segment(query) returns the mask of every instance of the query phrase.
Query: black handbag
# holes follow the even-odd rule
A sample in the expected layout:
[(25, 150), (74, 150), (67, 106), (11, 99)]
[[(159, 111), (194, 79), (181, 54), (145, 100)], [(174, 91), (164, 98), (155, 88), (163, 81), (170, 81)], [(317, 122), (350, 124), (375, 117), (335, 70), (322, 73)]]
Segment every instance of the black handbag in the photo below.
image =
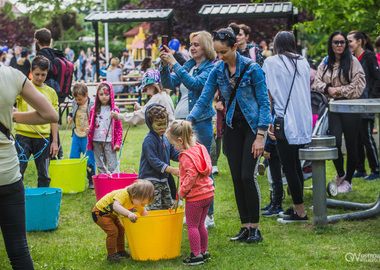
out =
[(237, 89), (244, 74), (251, 64), (255, 62), (250, 62), (248, 63), (247, 63), (242, 71), (242, 72), (235, 85), (235, 86), (232, 91), (228, 104), (226, 108), (226, 111), (224, 116), (222, 122), (221, 134), (224, 134), (226, 127), (226, 119), (228, 111), (236, 95)]
[(293, 88), (295, 78), (297, 70), (297, 61), (296, 59), (295, 70), (291, 86), (288, 97), (286, 105), (284, 112), (284, 116), (282, 117), (280, 117), (276, 116), (274, 120), (274, 135), (277, 141), (278, 140), (286, 140), (284, 123), (284, 119), (287, 109), (290, 98), (291, 93)]

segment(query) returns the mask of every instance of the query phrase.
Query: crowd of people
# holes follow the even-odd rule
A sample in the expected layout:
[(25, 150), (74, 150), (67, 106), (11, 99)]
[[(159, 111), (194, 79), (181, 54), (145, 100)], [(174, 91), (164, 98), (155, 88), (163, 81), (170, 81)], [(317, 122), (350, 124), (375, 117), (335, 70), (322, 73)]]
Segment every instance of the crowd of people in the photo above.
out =
[[(134, 125), (146, 124), (149, 129), (142, 146), (138, 181), (124, 189), (113, 191), (99, 200), (92, 210), (93, 221), (106, 232), (107, 260), (120, 261), (131, 256), (125, 251), (124, 228), (117, 216), (126, 216), (134, 223), (139, 217), (130, 209), (134, 209), (142, 216), (149, 215), (149, 211), (169, 208), (175, 200), (186, 200), (185, 211), (191, 254), (182, 261), (187, 265), (200, 264), (211, 258), (208, 246), (208, 228), (215, 226), (214, 202), (218, 156), (221, 151), (226, 155), (231, 175), (240, 224), (237, 234), (229, 239), (233, 242), (257, 243), (264, 240), (259, 223), (261, 210), (263, 216), (279, 216), (279, 223), (305, 222), (309, 221), (304, 204), (303, 192), (304, 180), (298, 150), (311, 142), (313, 123), (310, 86), (311, 70), (307, 59), (299, 54), (293, 33), (285, 31), (278, 32), (272, 43), (258, 46), (249, 42), (250, 28), (242, 24), (232, 24), (213, 32), (200, 31), (189, 34), (191, 59), (177, 56), (179, 43), (175, 41), (161, 47), (159, 55), (160, 62), (156, 70), (150, 59), (144, 60), (138, 68), (144, 73), (140, 90), (146, 91), (151, 98), (144, 106), (136, 104), (133, 112), (121, 113), (115, 105), (114, 93), (122, 92), (112, 82), (122, 79), (123, 74), (136, 68), (128, 49), (123, 50), (121, 59), (111, 58), (105, 81), (98, 84), (94, 101), (89, 97), (86, 83), (78, 82), (73, 87), (73, 106), (66, 122), (73, 122), (70, 159), (88, 155), (89, 187), (93, 187), (92, 177), (96, 172), (109, 174), (119, 171), (117, 153), (122, 146), (123, 122)], [(25, 209), (22, 177), (29, 161), (34, 160), (38, 171), (38, 187), (49, 187), (48, 158), (57, 156), (60, 146), (57, 121), (58, 95), (46, 84), (51, 72), (50, 57), (50, 32), (43, 29), (36, 31), (37, 55), (30, 63), (24, 50), (16, 46), (7, 68), (0, 57), (0, 94), (0, 125), (1, 129), (0, 138), (0, 204), (3, 209), (0, 220), (7, 252), (14, 269), (33, 269), (25, 234)], [(339, 30), (329, 36), (327, 56), (320, 62), (311, 89), (323, 93), (328, 99), (380, 98), (380, 55), (376, 55), (369, 36), (359, 31), (352, 31), (347, 35)], [(367, 180), (379, 179), (379, 166), (377, 148), (373, 138), (374, 115), (330, 113), (328, 119), (328, 133), (336, 137), (338, 156), (334, 163), (337, 174), (335, 178), (339, 193), (347, 193), (353, 189), (352, 178), (363, 177)], [(259, 188), (256, 176), (261, 155), (269, 161), (273, 191), (268, 205), (262, 208)], [(94, 73), (94, 50), (81, 51), (76, 63), (77, 80), (86, 82)], [(282, 170), (286, 177), (293, 203), (285, 212), (282, 208)], [(168, 93), (179, 89), (179, 104), (174, 105)], [(64, 54), (68, 61), (74, 62), (75, 52), (67, 47)], [(15, 147), (9, 137), (13, 120), (16, 132)], [(343, 133), (347, 151), (346, 171), (342, 149)], [(181, 178), (177, 195), (173, 175)], [(367, 175), (364, 163), (367, 154), (371, 173)], [(106, 60), (103, 47), (99, 54), (101, 63)], [(169, 165), (171, 160), (180, 162), (178, 168)], [(380, 37), (375, 44), (380, 49)]]

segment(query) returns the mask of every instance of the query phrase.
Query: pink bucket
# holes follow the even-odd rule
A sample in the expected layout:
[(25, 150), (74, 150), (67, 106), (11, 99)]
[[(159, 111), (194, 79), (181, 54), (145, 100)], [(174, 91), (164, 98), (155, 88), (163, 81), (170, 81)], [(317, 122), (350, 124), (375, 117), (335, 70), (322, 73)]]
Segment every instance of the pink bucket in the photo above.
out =
[[(114, 190), (121, 189), (132, 184), (138, 179), (138, 175), (135, 171), (131, 169), (127, 169), (120, 173), (112, 174), (101, 174), (92, 176), (94, 185), (96, 197), (98, 201), (105, 195)], [(124, 173), (127, 171), (131, 171), (134, 173)]]

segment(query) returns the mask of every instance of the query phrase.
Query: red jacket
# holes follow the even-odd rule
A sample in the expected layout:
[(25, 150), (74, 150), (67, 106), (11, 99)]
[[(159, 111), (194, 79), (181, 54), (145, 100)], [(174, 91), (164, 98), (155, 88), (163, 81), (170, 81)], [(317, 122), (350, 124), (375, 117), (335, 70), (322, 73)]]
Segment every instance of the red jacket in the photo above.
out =
[[(117, 145), (121, 146), (123, 133), (123, 129), (121, 120), (111, 119), (112, 125), (112, 148), (116, 145)], [(89, 123), (90, 131), (88, 135), (87, 136), (88, 141), (87, 144), (87, 149), (89, 150), (93, 150), (93, 137), (95, 125), (95, 114), (96, 116), (95, 110), (97, 102), (97, 97), (95, 97), (95, 105), (91, 108), (89, 116)], [(111, 111), (115, 110), (115, 111), (119, 113), (119, 109), (115, 106), (114, 100), (114, 96), (113, 87), (111, 83), (105, 81), (101, 82), (107, 84), (110, 88), (111, 107)], [(100, 83), (98, 86), (99, 87)]]
[(208, 153), (206, 148), (202, 145), (195, 143), (197, 144), (188, 149), (182, 152), (179, 156), (180, 189), (179, 194), (184, 197), (186, 201), (197, 201), (208, 198), (214, 196), (214, 191), (213, 180), (209, 176), (212, 171), (212, 167), (210, 155)]

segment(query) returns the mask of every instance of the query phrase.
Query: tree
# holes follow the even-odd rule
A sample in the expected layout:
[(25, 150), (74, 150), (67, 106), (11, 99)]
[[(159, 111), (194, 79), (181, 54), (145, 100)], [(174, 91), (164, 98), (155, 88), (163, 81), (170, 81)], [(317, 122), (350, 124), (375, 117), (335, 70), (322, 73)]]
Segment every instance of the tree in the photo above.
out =
[(19, 18), (12, 17), (8, 12), (8, 14), (2, 9), (0, 9), (0, 37), (1, 45), (7, 45), (8, 47), (12, 47), (16, 45), (30, 47), (34, 40), (34, 31), (35, 27), (28, 17), (17, 17)]
[(314, 36), (319, 35), (320, 39), (316, 40), (316, 44), (311, 47), (312, 55), (325, 55), (327, 51), (327, 40), (330, 34), (336, 30), (341, 30), (347, 33), (352, 30), (358, 30), (366, 33), (370, 35), (373, 40), (379, 33), (379, 24), (376, 24), (376, 18), (380, 18), (380, 1), (374, 0), (317, 0), (294, 0), (293, 3), (301, 9), (307, 10), (307, 14), (313, 16), (313, 20), (304, 22), (299, 25), (302, 30)]
[[(164, 0), (160, 1), (154, 0), (143, 0), (136, 4), (130, 4), (126, 5), (121, 9), (129, 9), (144, 8), (149, 9), (172, 8), (174, 9), (174, 21), (173, 30), (174, 36), (182, 42), (188, 42), (189, 34), (195, 31), (204, 30), (205, 26), (202, 18), (197, 14), (203, 4), (215, 4), (215, 1), (211, 0), (184, 0), (180, 1), (174, 0)], [(263, 39), (268, 39), (273, 38), (280, 29), (284, 29), (287, 23), (286, 19), (272, 19), (268, 20), (262, 19), (257, 20), (233, 20), (239, 23), (243, 23), (250, 26), (252, 30), (251, 35), (251, 39), (257, 42)], [(151, 42), (161, 35), (167, 33), (166, 23), (154, 22), (156, 23), (151, 23), (150, 35), (147, 40), (147, 42)], [(213, 19), (209, 21), (211, 29), (217, 29), (223, 27), (227, 27), (229, 23), (234, 21), (227, 22), (223, 19)], [(222, 4), (261, 2), (263, 1), (235, 0), (221, 0), (216, 2)], [(287, 2), (285, 1), (267, 0), (266, 2)], [(301, 21), (304, 20), (302, 16)]]
[[(48, 29), (52, 31), (55, 40), (61, 39), (65, 36), (65, 32), (71, 29), (71, 36), (75, 31), (79, 32), (81, 29), (76, 20), (78, 12), (88, 12), (98, 5), (92, 0), (77, 0), (73, 1), (57, 0), (53, 1), (47, 0), (18, 0), (29, 8), (29, 15), (31, 19), (36, 25), (37, 28), (47, 27)], [(74, 25), (74, 29), (72, 28)]]
[(50, 22), (50, 23), (46, 25), (46, 28), (50, 30), (52, 35), (53, 40), (61, 40), (59, 39), (68, 40), (75, 40), (79, 37), (84, 35), (83, 27), (77, 22), (77, 13), (72, 11), (65, 11), (59, 16), (53, 17)]

